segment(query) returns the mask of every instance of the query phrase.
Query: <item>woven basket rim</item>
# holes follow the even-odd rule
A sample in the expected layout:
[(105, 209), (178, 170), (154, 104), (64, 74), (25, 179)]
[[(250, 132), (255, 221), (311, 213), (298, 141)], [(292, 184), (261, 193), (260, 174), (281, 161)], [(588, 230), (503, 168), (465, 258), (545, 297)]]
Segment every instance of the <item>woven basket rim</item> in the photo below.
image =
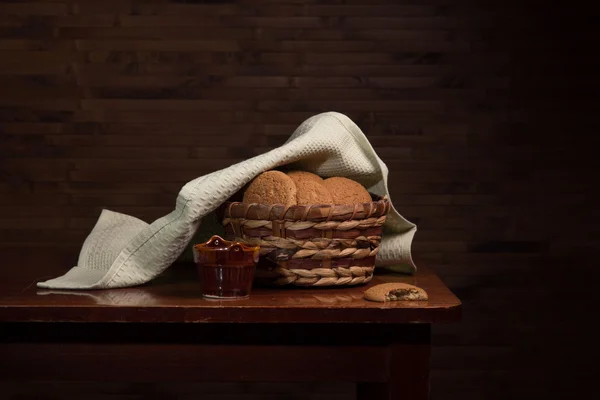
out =
[[(264, 220), (274, 220), (307, 221), (329, 219), (340, 220), (364, 219), (386, 215), (389, 211), (391, 206), (388, 196), (382, 196), (370, 193), (373, 199), (371, 202), (357, 203), (353, 205), (343, 204), (323, 204), (301, 205), (286, 206), (283, 204), (277, 204), (269, 205), (257, 203), (245, 203), (238, 201), (226, 201), (219, 207), (218, 212), (220, 219), (227, 218), (242, 218)], [(233, 217), (232, 214), (237, 214), (237, 217)]]

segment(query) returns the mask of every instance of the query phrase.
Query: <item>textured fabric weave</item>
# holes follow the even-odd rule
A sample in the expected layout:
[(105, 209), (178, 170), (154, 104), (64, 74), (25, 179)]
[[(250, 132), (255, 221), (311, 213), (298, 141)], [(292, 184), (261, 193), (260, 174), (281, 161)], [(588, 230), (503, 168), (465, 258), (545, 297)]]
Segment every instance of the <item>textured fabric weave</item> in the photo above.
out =
[[(194, 235), (202, 231), (202, 220), (213, 214), (215, 209), (260, 173), (290, 163), (296, 168), (313, 172), (324, 177), (344, 176), (358, 181), (375, 194), (389, 196), (387, 179), (389, 170), (375, 152), (360, 128), (344, 114), (329, 112), (316, 115), (303, 122), (283, 145), (261, 155), (190, 181), (179, 192), (174, 209), (171, 213), (148, 224), (134, 217), (106, 210), (102, 212), (97, 223), (83, 244), (77, 265), (62, 276), (38, 283), (38, 287), (52, 289), (99, 289), (135, 286), (148, 282), (168, 268), (184, 251)], [(376, 266), (384, 266), (412, 274), (416, 268), (411, 256), (411, 245), (417, 226), (406, 220), (392, 207), (384, 227), (384, 234), (376, 261)], [(214, 228), (209, 223), (205, 229)]]

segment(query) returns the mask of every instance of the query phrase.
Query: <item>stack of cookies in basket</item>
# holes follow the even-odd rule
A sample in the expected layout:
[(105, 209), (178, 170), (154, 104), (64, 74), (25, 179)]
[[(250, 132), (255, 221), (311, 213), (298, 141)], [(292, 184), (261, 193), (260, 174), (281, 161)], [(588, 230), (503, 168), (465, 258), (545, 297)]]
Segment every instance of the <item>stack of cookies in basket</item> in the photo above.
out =
[(368, 192), (360, 183), (345, 177), (332, 177), (324, 179), (313, 173), (297, 170), (289, 171), (269, 170), (258, 175), (243, 189), (220, 208), (221, 220), (228, 238), (260, 246), (260, 256), (255, 276), (255, 281), (282, 286), (342, 286), (363, 284), (371, 280), (382, 234), (382, 228), (390, 207), (389, 199)]
[(257, 176), (244, 191), (243, 198), (243, 203), (274, 204), (282, 204), (286, 206), (303, 205), (334, 204), (354, 204), (371, 202), (371, 196), (363, 186), (357, 182), (345, 177), (334, 177), (323, 179), (317, 175), (306, 171), (291, 171), (286, 173), (272, 169)]

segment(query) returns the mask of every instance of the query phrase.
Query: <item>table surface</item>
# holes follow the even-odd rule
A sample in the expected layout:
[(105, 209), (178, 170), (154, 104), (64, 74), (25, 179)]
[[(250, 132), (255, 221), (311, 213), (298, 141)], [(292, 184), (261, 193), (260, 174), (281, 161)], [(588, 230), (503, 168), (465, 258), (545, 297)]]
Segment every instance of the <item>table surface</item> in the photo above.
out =
[[(49, 290), (37, 288), (36, 282), (63, 274), (72, 266), (68, 263), (74, 255), (51, 257), (42, 252), (23, 252), (5, 254), (5, 263), (0, 272), (0, 322), (193, 322), (216, 323), (425, 323), (454, 322), (460, 319), (461, 302), (430, 269), (421, 266), (415, 275), (388, 274), (377, 269), (374, 279), (369, 284), (353, 287), (315, 288), (269, 288), (255, 287), (247, 300), (206, 300), (201, 297), (199, 285), (193, 265), (174, 265), (163, 274), (146, 285), (130, 288), (104, 290), (66, 291)], [(368, 287), (385, 282), (404, 282), (424, 288), (429, 294), (429, 301), (411, 301), (379, 303), (364, 300), (363, 293)]]

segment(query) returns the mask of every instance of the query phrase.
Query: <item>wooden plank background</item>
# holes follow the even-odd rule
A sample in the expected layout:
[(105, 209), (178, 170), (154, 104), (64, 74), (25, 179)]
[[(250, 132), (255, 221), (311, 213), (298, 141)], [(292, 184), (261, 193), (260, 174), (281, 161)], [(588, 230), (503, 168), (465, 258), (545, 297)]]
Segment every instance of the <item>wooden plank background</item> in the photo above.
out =
[[(596, 175), (598, 60), (593, 14), (582, 7), (554, 8), (547, 3), (528, 1), (408, 0), (238, 1), (39, 0), (0, 1), (0, 248), (72, 248), (74, 256), (103, 208), (132, 214), (149, 222), (171, 211), (178, 190), (185, 182), (282, 144), (298, 124), (316, 113), (333, 110), (347, 114), (362, 128), (390, 170), (391, 196), (399, 211), (419, 226), (413, 250), (417, 264), (432, 266), (465, 303), (463, 323), (434, 329), (432, 399), (574, 398), (583, 394), (591, 377), (589, 357), (579, 357), (592, 334), (577, 325), (593, 314), (584, 285), (593, 275), (586, 262), (600, 241), (593, 187)], [(349, 385), (220, 385), (158, 386), (38, 383), (25, 387), (7, 382), (0, 384), (0, 398), (94, 398), (193, 398), (354, 398)]]

